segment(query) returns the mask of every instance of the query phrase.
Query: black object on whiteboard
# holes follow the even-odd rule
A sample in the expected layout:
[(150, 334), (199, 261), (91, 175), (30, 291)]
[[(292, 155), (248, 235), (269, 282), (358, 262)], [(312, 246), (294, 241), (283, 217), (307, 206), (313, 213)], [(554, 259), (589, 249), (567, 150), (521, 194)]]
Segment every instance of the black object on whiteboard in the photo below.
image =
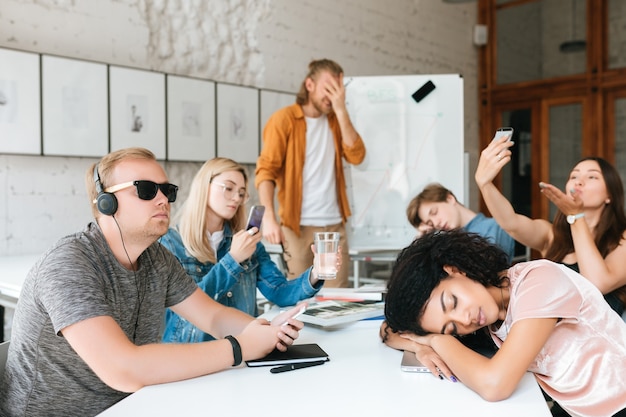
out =
[(422, 86), (416, 91), (412, 94), (412, 98), (418, 103), (434, 90), (436, 87), (434, 83), (430, 80), (429, 80)]

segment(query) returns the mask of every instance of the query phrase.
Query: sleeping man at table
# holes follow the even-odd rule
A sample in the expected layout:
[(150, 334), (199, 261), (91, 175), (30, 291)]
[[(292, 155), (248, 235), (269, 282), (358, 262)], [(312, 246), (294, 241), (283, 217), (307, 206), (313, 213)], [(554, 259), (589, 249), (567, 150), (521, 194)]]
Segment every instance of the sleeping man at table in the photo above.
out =
[[(245, 360), (261, 358), (274, 349), (285, 350), (298, 336), (303, 322), (287, 318), (296, 313), (297, 307), (280, 315), (270, 323), (264, 319), (256, 319), (238, 310), (219, 304), (198, 288), (174, 256), (156, 241), (169, 230), (170, 204), (176, 200), (178, 187), (169, 183), (166, 174), (149, 149), (129, 148), (110, 153), (88, 169), (86, 177), (87, 192), (95, 219), (83, 231), (63, 238), (39, 259), (30, 271), (24, 283), (15, 314), (12, 335), (5, 372), (1, 379), (0, 416), (94, 416), (143, 386), (182, 380), (223, 370), (240, 364)], [(164, 312), (168, 307), (204, 331), (216, 336), (220, 340), (190, 344), (160, 344)]]

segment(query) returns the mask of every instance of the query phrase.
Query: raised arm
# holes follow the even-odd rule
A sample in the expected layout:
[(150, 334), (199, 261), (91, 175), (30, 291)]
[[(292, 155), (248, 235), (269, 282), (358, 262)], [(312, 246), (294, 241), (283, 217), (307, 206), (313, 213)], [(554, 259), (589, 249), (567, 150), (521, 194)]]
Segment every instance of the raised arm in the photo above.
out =
[(565, 215), (572, 214), (585, 213), (584, 217), (576, 220), (573, 224), (569, 225), (571, 231), (577, 263), (581, 274), (591, 281), (604, 295), (616, 289), (626, 285), (626, 270), (623, 266), (623, 261), (626, 257), (626, 233), (623, 234), (620, 244), (604, 258), (596, 245), (592, 231), (594, 225), (598, 223), (604, 207), (584, 207), (582, 199), (576, 190), (567, 194), (551, 184), (542, 183), (542, 192)]
[(625, 285), (626, 285), (626, 270), (624, 267), (624, 259), (626, 259), (626, 234), (622, 235), (621, 243), (603, 259), (594, 241), (588, 226), (585, 222), (578, 221), (573, 225), (571, 225), (572, 236), (577, 260), (581, 274), (588, 279), (604, 294), (609, 293)]
[(343, 83), (343, 74), (341, 74), (339, 78), (339, 82), (336, 82), (334, 78), (331, 77), (325, 87), (332, 104), (333, 110), (335, 112), (341, 131), (343, 143), (349, 147), (353, 147), (360, 138), (351, 121), (345, 103), (345, 87)]
[(475, 179), (487, 206), (492, 216), (500, 226), (512, 237), (524, 245), (539, 251), (544, 255), (552, 240), (552, 226), (548, 221), (541, 219), (531, 219), (526, 216), (516, 213), (512, 205), (496, 187), (493, 181), (500, 171), (511, 159), (511, 153), (509, 149), (514, 143), (507, 140), (507, 136), (493, 141), (482, 151), (475, 175)]

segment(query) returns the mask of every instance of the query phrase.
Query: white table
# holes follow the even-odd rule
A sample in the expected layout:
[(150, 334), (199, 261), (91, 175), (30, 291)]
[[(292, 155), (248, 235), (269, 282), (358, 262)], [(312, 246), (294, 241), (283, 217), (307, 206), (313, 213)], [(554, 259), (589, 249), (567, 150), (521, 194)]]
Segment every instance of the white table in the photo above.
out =
[(242, 367), (184, 381), (147, 387), (141, 389), (99, 415), (104, 417), (149, 415), (154, 416), (300, 416), (391, 416), (395, 415), (446, 416), (476, 415), (506, 417), (551, 416), (542, 394), (532, 374), (526, 374), (514, 394), (507, 400), (494, 403), (487, 402), (462, 384), (439, 379), (430, 374), (413, 374), (400, 371), (401, 352), (384, 346), (377, 337), (380, 320), (358, 322), (335, 330), (325, 330), (307, 326), (296, 343), (317, 343), (329, 354), (331, 361), (323, 365), (272, 375), (269, 367), (253, 368)]
[(23, 282), (26, 277), (28, 272), (41, 255), (21, 255), (0, 257), (0, 305), (14, 309), (20, 294)]

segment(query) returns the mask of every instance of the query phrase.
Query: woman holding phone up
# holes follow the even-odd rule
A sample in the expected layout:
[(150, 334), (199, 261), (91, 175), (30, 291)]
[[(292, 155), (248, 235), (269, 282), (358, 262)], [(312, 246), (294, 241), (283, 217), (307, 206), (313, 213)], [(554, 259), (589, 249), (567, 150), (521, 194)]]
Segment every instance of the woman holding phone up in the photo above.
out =
[[(221, 304), (236, 308), (253, 316), (258, 316), (256, 300), (257, 288), (271, 302), (281, 306), (293, 305), (299, 301), (314, 296), (323, 285), (323, 281), (318, 280), (316, 271), (312, 266), (295, 280), (288, 280), (271, 259), (261, 242), (262, 236), (257, 226), (245, 231), (246, 221), (245, 204), (248, 199), (247, 184), (248, 180), (245, 168), (233, 160), (225, 158), (215, 158), (205, 162), (193, 179), (189, 196), (178, 214), (178, 224), (161, 238), (161, 244), (173, 253), (201, 289)], [(214, 339), (211, 335), (206, 334), (181, 317), (167, 309), (163, 342), (198, 342)]]
[(475, 179), (490, 212), (500, 226), (517, 241), (540, 252), (542, 257), (564, 264), (587, 278), (604, 294), (605, 299), (618, 314), (622, 315), (626, 301), (626, 269), (623, 262), (626, 257), (626, 216), (624, 212), (624, 190), (618, 171), (604, 159), (597, 157), (585, 157), (576, 164), (569, 175), (565, 193), (553, 185), (540, 182), (541, 192), (553, 202), (559, 210), (552, 223), (543, 219), (532, 219), (516, 213), (510, 203), (493, 184), (493, 179), (510, 160), (512, 143), (509, 136), (493, 140), (482, 152), (475, 175)]

